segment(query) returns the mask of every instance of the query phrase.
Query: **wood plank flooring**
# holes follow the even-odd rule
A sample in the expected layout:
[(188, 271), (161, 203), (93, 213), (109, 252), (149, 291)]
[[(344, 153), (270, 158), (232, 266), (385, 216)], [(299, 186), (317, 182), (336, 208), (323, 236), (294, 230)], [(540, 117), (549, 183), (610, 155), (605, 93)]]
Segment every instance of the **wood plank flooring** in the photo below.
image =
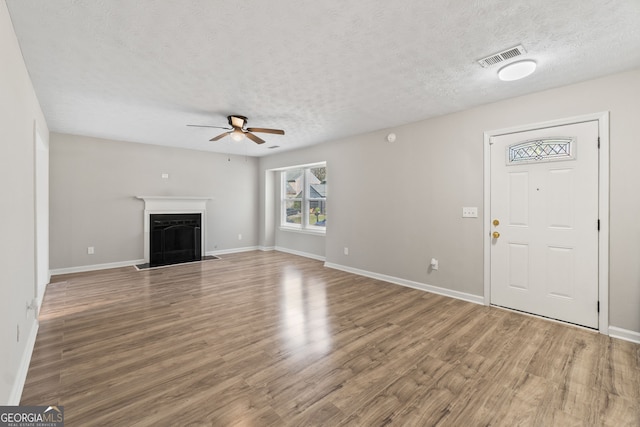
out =
[(258, 251), (223, 256), (220, 260), (138, 272), (132, 267), (55, 277), (48, 288), (40, 315), (40, 327), (21, 405), (64, 405), (66, 426), (388, 426), (640, 426), (640, 346), (581, 329), (495, 308), (486, 307), (325, 268), (320, 262), (283, 253)]

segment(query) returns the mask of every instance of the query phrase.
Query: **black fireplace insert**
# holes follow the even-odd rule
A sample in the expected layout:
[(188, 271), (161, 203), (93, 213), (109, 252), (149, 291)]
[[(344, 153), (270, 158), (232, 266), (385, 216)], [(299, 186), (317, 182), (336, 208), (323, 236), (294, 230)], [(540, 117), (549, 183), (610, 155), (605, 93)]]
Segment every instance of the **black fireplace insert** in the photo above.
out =
[(186, 262), (198, 261), (202, 259), (201, 248), (201, 214), (150, 214), (150, 258), (149, 262), (151, 267), (181, 263)]

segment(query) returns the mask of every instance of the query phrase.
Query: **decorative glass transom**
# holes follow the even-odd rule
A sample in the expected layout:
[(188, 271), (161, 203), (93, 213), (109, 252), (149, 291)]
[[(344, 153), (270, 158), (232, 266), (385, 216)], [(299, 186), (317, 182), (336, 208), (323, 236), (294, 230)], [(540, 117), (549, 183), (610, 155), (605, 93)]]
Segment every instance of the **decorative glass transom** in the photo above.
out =
[(551, 137), (525, 141), (514, 144), (507, 147), (507, 164), (512, 165), (524, 163), (544, 162), (568, 160), (575, 160), (576, 142), (574, 137)]

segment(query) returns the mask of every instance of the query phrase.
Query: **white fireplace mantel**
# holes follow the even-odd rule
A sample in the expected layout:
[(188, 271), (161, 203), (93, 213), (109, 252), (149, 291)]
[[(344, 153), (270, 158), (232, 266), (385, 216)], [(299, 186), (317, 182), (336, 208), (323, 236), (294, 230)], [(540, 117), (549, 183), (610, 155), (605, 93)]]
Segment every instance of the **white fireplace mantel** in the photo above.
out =
[(183, 212), (184, 209), (193, 210), (206, 210), (206, 202), (213, 199), (211, 197), (169, 196), (136, 196), (137, 199), (145, 200), (145, 210), (165, 210), (169, 213), (177, 211)]
[(213, 199), (209, 197), (172, 196), (135, 196), (135, 198), (145, 201), (144, 216), (144, 259), (147, 264), (150, 260), (150, 214), (157, 214), (180, 213), (201, 213), (201, 252), (203, 256), (206, 252), (206, 234), (205, 229), (207, 224), (206, 217), (206, 206), (208, 201)]

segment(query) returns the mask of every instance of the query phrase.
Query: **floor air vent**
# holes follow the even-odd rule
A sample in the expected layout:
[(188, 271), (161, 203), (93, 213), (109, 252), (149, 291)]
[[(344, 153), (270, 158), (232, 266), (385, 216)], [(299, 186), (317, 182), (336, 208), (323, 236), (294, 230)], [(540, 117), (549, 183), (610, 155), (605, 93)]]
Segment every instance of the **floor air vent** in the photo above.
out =
[(482, 67), (487, 68), (494, 65), (505, 61), (515, 57), (520, 56), (526, 53), (526, 51), (522, 45), (519, 45), (503, 51), (484, 58), (477, 61)]

